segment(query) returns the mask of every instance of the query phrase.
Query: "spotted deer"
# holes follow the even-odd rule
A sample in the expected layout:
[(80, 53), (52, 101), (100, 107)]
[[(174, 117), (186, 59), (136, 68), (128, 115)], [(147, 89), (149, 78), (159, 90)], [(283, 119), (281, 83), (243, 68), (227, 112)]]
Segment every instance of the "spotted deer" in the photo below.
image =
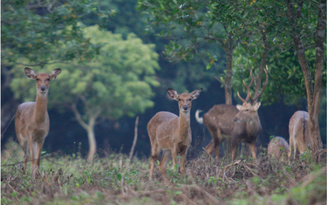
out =
[(40, 158), (42, 148), (46, 137), (49, 131), (49, 118), (47, 110), (47, 105), (49, 86), (49, 81), (56, 79), (61, 72), (60, 68), (55, 69), (50, 74), (44, 73), (37, 73), (33, 70), (27, 67), (25, 69), (25, 73), (27, 77), (36, 81), (37, 94), (36, 95), (36, 102), (26, 102), (19, 105), (15, 117), (15, 128), (18, 141), (24, 152), (24, 173), (26, 169), (28, 149), (30, 150), (30, 155), (32, 171), (32, 176), (34, 176), (39, 172)]
[(267, 154), (268, 156), (278, 160), (280, 161), (284, 161), (287, 159), (287, 155), (289, 152), (289, 145), (287, 141), (284, 138), (277, 136), (273, 138), (272, 138), (269, 143), (267, 150)]
[(151, 148), (150, 171), (149, 180), (152, 180), (154, 170), (155, 162), (159, 157), (161, 149), (163, 152), (163, 156), (160, 162), (160, 169), (164, 182), (167, 183), (167, 180), (165, 176), (165, 169), (167, 161), (170, 156), (170, 152), (172, 154), (173, 166), (175, 166), (178, 155), (181, 155), (181, 164), (180, 168), (181, 174), (185, 173), (186, 152), (192, 141), (190, 125), (190, 112), (193, 100), (197, 99), (203, 89), (201, 88), (190, 93), (185, 93), (179, 94), (172, 88), (167, 89), (168, 95), (171, 99), (178, 101), (179, 111), (179, 116), (176, 115), (170, 112), (159, 112), (154, 115), (149, 122), (147, 126), (148, 133), (150, 140), (151, 144)]
[[(260, 133), (262, 128), (258, 114), (258, 110), (261, 104), (261, 103), (256, 101), (263, 93), (268, 82), (268, 68), (264, 69), (266, 76), (266, 82), (262, 86), (262, 91), (253, 98), (251, 96), (250, 89), (254, 81), (258, 76), (254, 78), (252, 74), (252, 70), (250, 71), (251, 81), (247, 86), (244, 80), (243, 83), (247, 90), (247, 96), (244, 100), (237, 91), (237, 95), (241, 100), (244, 104), (235, 106), (222, 104), (213, 106), (208, 112), (204, 114), (203, 118), (198, 116), (198, 112), (196, 112), (196, 120), (200, 123), (204, 122), (204, 123), (210, 132), (212, 136), (213, 140), (207, 145), (205, 149), (208, 154), (211, 154), (215, 150), (215, 158), (219, 160), (219, 145), (226, 139), (231, 140), (232, 152), (232, 160), (234, 160), (237, 148), (239, 142), (245, 142), (249, 144), (252, 155), (255, 160), (256, 158), (256, 140)], [(227, 143), (228, 145), (231, 143)]]
[(311, 147), (311, 143), (309, 135), (309, 117), (308, 112), (304, 111), (296, 111), (290, 119), (289, 124), (289, 147), (288, 158), (292, 160), (292, 153), (293, 151), (294, 155), (295, 158), (298, 153), (302, 154), (306, 151), (308, 151)]

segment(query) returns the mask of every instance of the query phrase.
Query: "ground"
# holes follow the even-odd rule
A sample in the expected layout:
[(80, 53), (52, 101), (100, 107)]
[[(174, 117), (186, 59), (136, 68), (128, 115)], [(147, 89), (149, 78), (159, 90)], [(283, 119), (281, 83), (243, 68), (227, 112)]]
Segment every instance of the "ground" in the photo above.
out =
[(180, 177), (178, 165), (173, 168), (170, 163), (167, 167), (167, 176), (170, 180), (169, 184), (164, 184), (157, 163), (153, 181), (148, 181), (149, 171), (149, 159), (134, 158), (130, 164), (127, 155), (105, 151), (89, 165), (79, 152), (69, 156), (58, 153), (42, 153), (41, 174), (35, 179), (30, 178), (30, 164), (28, 164), (27, 174), (23, 174), (21, 162), (23, 153), (17, 143), (11, 140), (2, 150), (1, 163), (1, 204), (107, 204), (235, 204), (327, 204), (327, 172), (325, 159), (319, 163), (312, 162), (308, 154), (292, 162), (280, 162), (273, 159), (269, 159), (261, 153), (257, 162), (247, 157), (240, 157), (235, 161), (223, 158), (219, 162), (201, 152), (198, 156), (188, 159), (186, 175)]

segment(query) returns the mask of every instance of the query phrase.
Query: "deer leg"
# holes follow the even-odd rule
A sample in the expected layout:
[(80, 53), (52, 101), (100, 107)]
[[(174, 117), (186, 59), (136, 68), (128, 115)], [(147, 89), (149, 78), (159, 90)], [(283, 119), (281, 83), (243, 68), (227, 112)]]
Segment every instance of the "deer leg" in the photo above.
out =
[(214, 142), (212, 139), (211, 141), (205, 148), (206, 153), (210, 156), (214, 149)]
[(39, 171), (41, 156), (41, 152), (43, 147), (44, 141), (45, 140), (41, 140), (41, 141), (35, 143), (36, 147), (36, 172), (40, 172)]
[(37, 149), (38, 151), (38, 144), (37, 142), (33, 142), (32, 145), (33, 158), (32, 160), (33, 164), (32, 169), (32, 176), (35, 177), (39, 170), (38, 169), (38, 156), (39, 158), (38, 154)]
[(231, 146), (231, 141), (232, 141), (230, 136), (227, 136), (226, 139), (226, 144), (225, 155), (227, 155), (228, 156), (231, 152), (232, 147)]
[(250, 149), (254, 160), (258, 159), (256, 157), (256, 141), (252, 141), (254, 142), (251, 142), (249, 146), (250, 146)]
[(186, 171), (185, 170), (186, 153), (187, 152), (188, 146), (183, 146), (181, 147), (181, 151), (180, 153), (182, 158), (181, 161), (181, 168), (180, 166), (181, 171), (181, 175), (184, 175)]
[(174, 146), (172, 150), (171, 149), (172, 155), (172, 160), (173, 164), (172, 167), (174, 170), (176, 163), (177, 165), (177, 146)]
[(292, 152), (294, 148), (293, 149), (294, 145), (293, 139), (290, 135), (289, 141), (289, 145), (288, 158), (290, 160), (292, 160)]
[(29, 145), (30, 153), (31, 168), (31, 173), (33, 173), (34, 168), (35, 164), (34, 166), (35, 162), (34, 152), (33, 145), (34, 147), (33, 142), (32, 140), (29, 140), (28, 145)]
[(218, 131), (217, 130), (216, 137), (213, 138), (214, 142), (214, 146), (215, 156), (216, 160), (219, 160), (219, 147), (221, 140), (221, 133)]
[(166, 151), (164, 151), (163, 157), (160, 163), (160, 170), (162, 174), (163, 179), (165, 184), (167, 184), (167, 180), (165, 175), (166, 173), (165, 169), (166, 167), (167, 161), (169, 157), (170, 153), (167, 149)]
[[(26, 141), (21, 140), (20, 143), (19, 141), (21, 147), (22, 147), (24, 153), (23, 160), (23, 173), (25, 173), (27, 168), (27, 164), (28, 150), (29, 146), (28, 148), (28, 142)], [(23, 137), (20, 138), (23, 139)]]
[(235, 156), (237, 149), (239, 141), (240, 140), (236, 137), (235, 136), (232, 140), (232, 162), (235, 158)]
[(159, 150), (158, 146), (154, 145), (152, 145), (151, 152), (150, 167), (150, 171), (149, 180), (151, 181), (153, 177), (154, 168), (156, 160), (157, 160), (160, 153), (160, 148)]

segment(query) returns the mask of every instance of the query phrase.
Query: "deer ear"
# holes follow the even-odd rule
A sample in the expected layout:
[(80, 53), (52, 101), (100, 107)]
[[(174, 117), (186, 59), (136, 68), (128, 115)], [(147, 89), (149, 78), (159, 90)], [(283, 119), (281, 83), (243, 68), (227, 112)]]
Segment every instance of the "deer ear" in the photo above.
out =
[(242, 105), (236, 105), (236, 107), (239, 111), (240, 110), (242, 109)]
[(178, 95), (177, 91), (174, 90), (170, 88), (167, 89), (168, 96), (172, 99), (178, 100), (176, 99), (178, 99)]
[(54, 69), (49, 75), (50, 76), (50, 80), (53, 80), (57, 78), (57, 77), (61, 72), (61, 68), (56, 68), (58, 69)]
[(257, 102), (254, 106), (255, 110), (258, 110), (261, 105), (261, 102)]
[(203, 89), (204, 88), (200, 88), (200, 89), (194, 91), (189, 94), (191, 95), (193, 100), (198, 98), (200, 94)]
[(37, 74), (33, 69), (26, 67), (25, 67), (24, 71), (25, 69), (25, 74), (26, 74), (28, 78), (33, 79), (35, 80), (37, 76)]

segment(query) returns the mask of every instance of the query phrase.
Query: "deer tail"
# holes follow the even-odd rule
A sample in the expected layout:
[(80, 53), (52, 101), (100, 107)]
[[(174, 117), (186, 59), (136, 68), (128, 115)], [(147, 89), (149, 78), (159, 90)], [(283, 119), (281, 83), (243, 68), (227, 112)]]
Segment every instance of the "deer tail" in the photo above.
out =
[(196, 121), (200, 124), (201, 124), (205, 123), (203, 121), (203, 117), (199, 117), (199, 113), (203, 111), (201, 110), (197, 110), (195, 114)]

